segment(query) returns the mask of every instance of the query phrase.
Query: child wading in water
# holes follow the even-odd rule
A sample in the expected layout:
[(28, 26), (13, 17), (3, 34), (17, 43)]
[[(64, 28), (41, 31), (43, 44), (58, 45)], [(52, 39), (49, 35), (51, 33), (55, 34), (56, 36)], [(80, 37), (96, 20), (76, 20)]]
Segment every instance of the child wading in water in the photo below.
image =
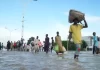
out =
[(96, 54), (94, 53), (98, 54), (99, 52), (98, 43), (99, 39), (98, 41), (99, 38), (96, 36), (96, 32), (93, 32), (93, 37), (92, 38), (94, 43), (93, 46), (93, 54)]
[(79, 22), (77, 18), (76, 18), (72, 21), (74, 22), (71, 26), (70, 24), (69, 34), (69, 38), (68, 36), (69, 40), (70, 41), (72, 37), (73, 41), (76, 46), (76, 50), (74, 55), (74, 59), (78, 58), (76, 59), (78, 59), (81, 46), (82, 41), (80, 40), (82, 40), (81, 37), (82, 37), (81, 34), (81, 29), (83, 28), (87, 28), (88, 26), (86, 21), (84, 17), (84, 21), (85, 25), (84, 26), (81, 24), (79, 24)]

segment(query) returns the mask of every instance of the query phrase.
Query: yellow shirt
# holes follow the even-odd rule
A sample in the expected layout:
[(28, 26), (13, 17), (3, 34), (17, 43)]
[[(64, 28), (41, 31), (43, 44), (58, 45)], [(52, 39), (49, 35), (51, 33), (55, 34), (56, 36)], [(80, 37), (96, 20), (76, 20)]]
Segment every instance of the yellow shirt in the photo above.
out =
[(69, 31), (70, 32), (72, 32), (72, 38), (75, 44), (80, 43), (81, 43), (82, 38), (80, 37), (82, 37), (81, 34), (81, 29), (84, 27), (80, 24), (76, 24), (78, 25), (71, 25)]

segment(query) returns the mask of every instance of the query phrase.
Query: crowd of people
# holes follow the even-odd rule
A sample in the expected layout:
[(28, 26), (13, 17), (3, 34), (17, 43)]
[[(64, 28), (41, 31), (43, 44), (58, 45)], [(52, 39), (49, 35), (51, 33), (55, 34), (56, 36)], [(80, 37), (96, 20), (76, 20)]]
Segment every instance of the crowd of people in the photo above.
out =
[[(40, 51), (43, 51), (47, 53), (50, 51), (51, 53), (55, 45), (56, 44), (54, 44), (56, 42), (59, 46), (62, 47), (62, 43), (61, 38), (59, 34), (59, 32), (57, 32), (57, 36), (55, 37), (55, 42), (54, 41), (54, 39), (52, 36), (51, 39), (51, 44), (50, 41), (50, 37), (49, 39), (48, 34), (46, 34), (45, 41), (43, 41), (43, 44), (40, 40), (38, 35), (36, 38), (34, 36), (33, 39), (30, 43), (31, 44), (24, 43), (20, 40), (16, 42), (15, 42), (10, 41), (12, 42), (8, 41), (7, 44), (7, 48), (6, 46), (7, 51), (16, 51), (14, 50), (19, 51), (31, 51), (36, 53)], [(59, 50), (60, 52), (62, 51), (60, 50)], [(57, 54), (59, 53), (57, 52), (56, 52)], [(61, 49), (61, 48), (60, 48), (60, 49)]]
[(21, 42), (21, 41), (14, 42), (10, 41), (12, 42), (8, 41), (7, 43), (7, 47), (6, 47), (8, 52), (10, 49), (11, 51), (14, 50), (21, 50), (22, 45), (24, 47), (22, 43)]
[[(45, 41), (44, 40), (43, 45), (41, 42), (39, 38), (39, 36), (38, 36), (32, 40), (30, 44), (23, 43), (22, 41), (13, 42), (11, 41), (12, 42), (8, 41), (7, 44), (7, 48), (8, 52), (9, 50), (13, 51), (11, 50), (26, 51), (31, 51), (36, 53), (40, 51), (43, 51), (47, 53), (50, 51), (52, 52), (52, 51), (56, 44), (57, 46), (58, 44), (59, 50), (60, 51), (54, 51), (58, 54), (57, 55), (60, 53), (62, 53), (63, 55), (64, 51), (62, 42), (61, 37), (59, 34), (59, 32), (55, 33), (57, 34), (55, 37), (55, 43), (54, 41), (54, 37), (51, 37), (51, 41), (52, 41), (50, 44), (50, 39), (48, 35), (49, 34), (46, 34)], [(73, 41), (76, 46), (76, 50), (74, 55), (74, 59), (78, 59), (80, 50), (81, 48), (82, 40), (81, 29), (89, 27), (88, 26), (88, 25), (85, 19), (85, 16), (83, 20), (85, 24), (83, 25), (80, 21), (79, 23), (78, 19), (76, 18), (72, 21), (74, 22), (71, 26), (70, 24), (69, 33), (69, 37), (68, 35), (69, 42), (69, 44), (72, 37)], [(93, 55), (97, 50), (98, 52), (98, 39), (95, 32), (93, 32), (93, 36), (90, 38), (92, 38), (94, 42), (93, 49)], [(0, 42), (0, 44), (0, 48), (1, 50), (3, 43), (2, 46)], [(81, 23), (82, 24), (78, 24), (80, 23)]]

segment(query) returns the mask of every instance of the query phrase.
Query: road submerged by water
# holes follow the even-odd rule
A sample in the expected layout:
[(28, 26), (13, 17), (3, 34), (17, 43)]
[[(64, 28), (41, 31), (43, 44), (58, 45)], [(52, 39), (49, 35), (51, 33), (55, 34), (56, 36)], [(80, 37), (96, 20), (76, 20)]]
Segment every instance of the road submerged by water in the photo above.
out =
[(93, 55), (92, 52), (81, 52), (80, 57), (78, 62), (73, 59), (73, 56), (74, 52), (69, 52), (65, 53), (64, 58), (60, 57), (57, 56), (55, 52), (47, 54), (43, 53), (45, 52), (40, 52), (37, 54), (35, 54), (30, 52), (26, 52), (12, 51), (0, 51), (0, 70), (100, 70), (100, 55)]

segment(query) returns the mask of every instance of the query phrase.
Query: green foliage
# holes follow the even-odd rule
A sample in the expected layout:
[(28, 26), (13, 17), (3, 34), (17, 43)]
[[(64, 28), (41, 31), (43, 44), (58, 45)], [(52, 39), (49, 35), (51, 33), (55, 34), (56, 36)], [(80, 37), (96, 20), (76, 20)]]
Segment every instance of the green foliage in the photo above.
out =
[(29, 45), (31, 41), (30, 39), (27, 41), (27, 45)]
[(29, 40), (27, 41), (27, 45), (29, 45), (31, 42), (32, 41), (34, 40), (34, 37), (33, 37), (29, 38)]
[[(72, 51), (76, 49), (75, 44), (72, 42), (66, 41), (62, 41), (63, 46), (66, 48), (67, 51), (67, 42), (68, 44), (68, 50), (72, 50)], [(82, 40), (81, 50), (82, 50), (88, 46), (86, 42), (87, 41)]]
[[(63, 45), (66, 49), (67, 50), (67, 48), (68, 48), (68, 50), (75, 50), (75, 46), (73, 42), (69, 42), (69, 41), (62, 41), (62, 43)], [(67, 47), (68, 46), (68, 47)]]
[(88, 45), (86, 41), (84, 40), (82, 40), (82, 43), (81, 48), (83, 48), (83, 49), (87, 47)]

